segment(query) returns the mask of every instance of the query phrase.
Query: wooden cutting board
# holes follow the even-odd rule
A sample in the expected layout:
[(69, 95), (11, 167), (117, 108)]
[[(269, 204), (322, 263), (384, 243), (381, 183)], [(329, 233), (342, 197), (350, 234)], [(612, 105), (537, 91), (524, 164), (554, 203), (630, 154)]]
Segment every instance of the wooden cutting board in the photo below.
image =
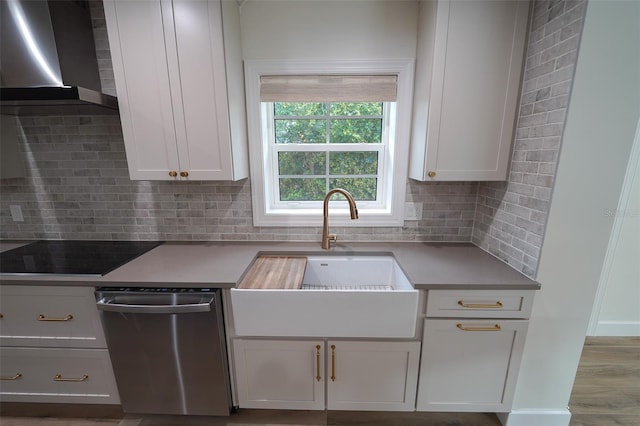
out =
[(306, 257), (286, 256), (261, 256), (258, 257), (240, 283), (238, 288), (245, 289), (299, 289), (301, 286), (306, 267)]

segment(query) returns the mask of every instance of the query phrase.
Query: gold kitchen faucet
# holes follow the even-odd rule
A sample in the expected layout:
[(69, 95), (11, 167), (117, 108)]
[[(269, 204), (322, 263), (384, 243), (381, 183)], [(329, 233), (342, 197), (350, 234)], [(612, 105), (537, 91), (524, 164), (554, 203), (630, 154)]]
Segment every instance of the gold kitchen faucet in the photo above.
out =
[(349, 205), (350, 214), (351, 220), (358, 219), (358, 213), (356, 203), (352, 195), (346, 190), (340, 188), (336, 188), (329, 191), (324, 198), (323, 209), (323, 218), (322, 249), (329, 249), (332, 241), (337, 241), (337, 236), (333, 234), (329, 234), (328, 227), (328, 218), (329, 212), (328, 208), (329, 200), (333, 194), (338, 193), (342, 194), (346, 199)]

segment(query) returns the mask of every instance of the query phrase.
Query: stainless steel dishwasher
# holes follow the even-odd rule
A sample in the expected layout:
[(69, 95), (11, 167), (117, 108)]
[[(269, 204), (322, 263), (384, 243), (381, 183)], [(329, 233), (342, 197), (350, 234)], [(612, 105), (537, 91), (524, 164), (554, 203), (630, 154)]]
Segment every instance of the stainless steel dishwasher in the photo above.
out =
[(219, 289), (125, 288), (103, 287), (96, 291), (97, 307), (100, 313), (124, 413), (135, 413), (206, 415), (229, 415), (231, 403), (225, 338)]

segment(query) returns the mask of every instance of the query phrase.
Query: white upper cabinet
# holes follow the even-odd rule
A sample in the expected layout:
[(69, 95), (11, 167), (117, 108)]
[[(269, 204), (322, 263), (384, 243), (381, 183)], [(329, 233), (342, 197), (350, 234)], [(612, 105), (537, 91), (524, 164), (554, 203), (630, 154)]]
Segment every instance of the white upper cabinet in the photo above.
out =
[(248, 177), (248, 161), (246, 141), (246, 121), (238, 9), (236, 2), (213, 0), (144, 0), (124, 1), (104, 0), (104, 6), (130, 177), (135, 180), (236, 180)]
[(409, 175), (412, 179), (434, 181), (506, 180), (515, 122), (529, 11), (529, 1), (456, 0), (421, 1), (420, 6), (411, 150)]

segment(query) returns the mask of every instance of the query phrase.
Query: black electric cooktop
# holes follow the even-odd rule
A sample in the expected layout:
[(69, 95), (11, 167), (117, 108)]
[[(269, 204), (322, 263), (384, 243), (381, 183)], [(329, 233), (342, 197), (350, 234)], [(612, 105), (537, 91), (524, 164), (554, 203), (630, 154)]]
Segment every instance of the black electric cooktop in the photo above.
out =
[(15, 274), (47, 274), (101, 276), (136, 258), (163, 243), (156, 241), (95, 241), (57, 240), (55, 241), (39, 241), (1, 253), (0, 254), (0, 273)]

